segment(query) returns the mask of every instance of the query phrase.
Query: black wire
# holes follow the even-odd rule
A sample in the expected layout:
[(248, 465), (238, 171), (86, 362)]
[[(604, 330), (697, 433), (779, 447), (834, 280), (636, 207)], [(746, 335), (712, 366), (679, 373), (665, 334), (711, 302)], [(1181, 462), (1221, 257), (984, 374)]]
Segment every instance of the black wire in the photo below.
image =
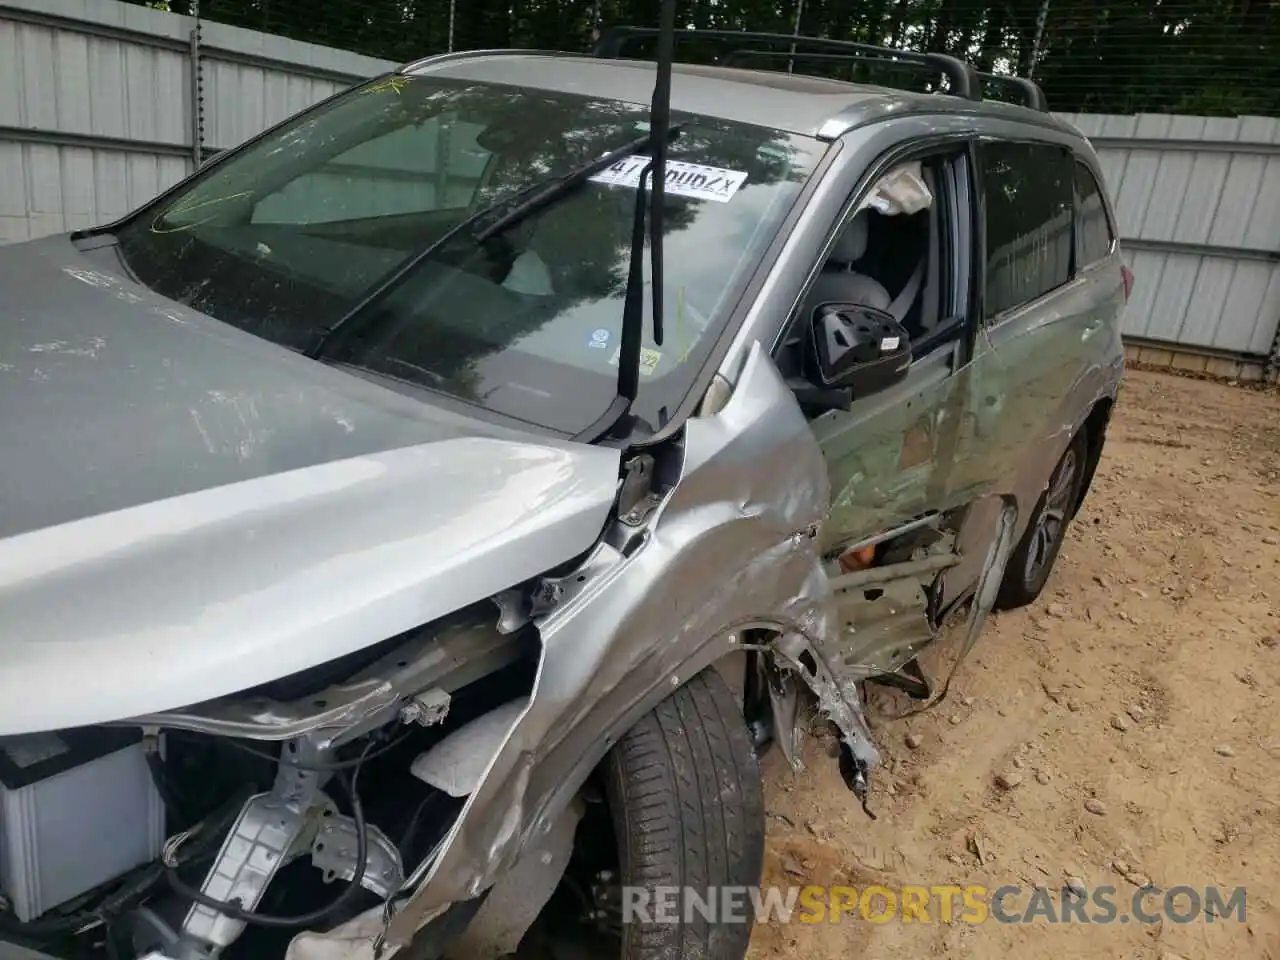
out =
[(348, 886), (328, 904), (309, 913), (292, 916), (280, 916), (244, 910), (236, 903), (220, 901), (185, 883), (174, 868), (166, 868), (166, 876), (171, 887), (179, 894), (207, 908), (214, 910), (227, 917), (247, 924), (275, 928), (293, 928), (307, 926), (325, 919), (344, 906), (358, 894), (367, 868), (368, 846), (367, 826), (358, 791), (358, 779), (362, 762), (377, 754), (370, 754), (372, 739), (354, 764), (354, 770), (349, 781), (345, 783), (350, 799), (357, 840), (356, 867)]
[(417, 805), (402, 835), (398, 848), (404, 856), (408, 856), (411, 842), (415, 839), (419, 828), (422, 815), (428, 804), (433, 798), (434, 794), (428, 793)]
[(289, 758), (282, 753), (278, 756), (235, 740), (225, 740), (221, 742), (241, 751), (260, 758), (305, 770), (320, 772), (338, 772), (353, 768), (357, 768), (366, 761), (376, 759), (388, 753), (408, 739), (415, 731), (411, 728), (370, 754), (367, 750), (355, 759), (330, 763), (304, 762)]

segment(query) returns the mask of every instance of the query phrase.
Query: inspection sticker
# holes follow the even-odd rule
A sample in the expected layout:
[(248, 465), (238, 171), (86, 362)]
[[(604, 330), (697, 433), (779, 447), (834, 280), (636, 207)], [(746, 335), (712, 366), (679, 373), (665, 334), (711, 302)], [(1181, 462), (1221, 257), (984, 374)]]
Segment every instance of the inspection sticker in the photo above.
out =
[[(670, 160), (666, 164), (665, 187), (667, 193), (698, 199), (728, 202), (747, 180), (747, 172)], [(644, 168), (651, 162), (646, 154), (626, 157), (590, 178), (593, 182), (614, 186), (637, 188)]]
[[(640, 360), (640, 375), (648, 377), (655, 373), (662, 357), (661, 351), (649, 348), (642, 348)], [(609, 362), (610, 366), (617, 366), (619, 362), (620, 352), (620, 347), (613, 352)]]

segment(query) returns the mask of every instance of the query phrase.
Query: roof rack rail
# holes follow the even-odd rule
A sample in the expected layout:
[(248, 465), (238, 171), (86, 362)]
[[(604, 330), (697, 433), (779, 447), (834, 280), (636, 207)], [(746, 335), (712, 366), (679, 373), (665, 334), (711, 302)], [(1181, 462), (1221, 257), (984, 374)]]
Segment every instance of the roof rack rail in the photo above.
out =
[[(847, 61), (877, 62), (929, 68), (947, 78), (949, 86), (948, 93), (970, 100), (979, 101), (983, 99), (981, 78), (974, 67), (957, 58), (942, 54), (905, 51), (853, 42), (786, 34), (727, 30), (692, 29), (675, 31), (676, 40), (708, 40), (738, 43), (784, 44), (796, 47), (795, 59), (809, 58), (811, 53), (828, 51)], [(618, 57), (626, 43), (635, 39), (658, 36), (658, 28), (627, 26), (614, 26), (603, 31), (592, 53), (597, 57)], [(792, 56), (789, 50), (780, 52)], [(733, 51), (738, 55), (745, 51)]]
[(1002, 85), (1012, 87), (1019, 96), (1024, 105), (1040, 112), (1050, 112), (1047, 99), (1042, 88), (1031, 79), (1017, 76), (999, 75), (991, 73), (980, 72), (978, 75), (982, 81), (996, 85)]
[[(735, 66), (748, 59), (776, 59), (855, 63), (888, 63), (937, 71), (948, 77), (954, 94), (973, 100), (983, 100), (983, 83), (1012, 88), (1023, 105), (1040, 112), (1050, 113), (1047, 99), (1041, 87), (1029, 78), (981, 72), (963, 61), (946, 55), (930, 53), (923, 54), (851, 42), (782, 34), (696, 29), (676, 32), (677, 38), (752, 41), (793, 45), (797, 48), (784, 50), (745, 48), (733, 50), (718, 59), (719, 66)], [(592, 53), (597, 57), (615, 57), (630, 39), (657, 35), (656, 28), (617, 26), (605, 30)], [(818, 49), (803, 50), (802, 45)]]
[[(865, 58), (844, 54), (802, 51), (770, 50), (744, 48), (729, 52), (717, 60), (717, 64), (726, 67), (738, 66), (742, 62), (754, 59), (798, 60), (853, 64), (863, 62)], [(977, 76), (985, 83), (1010, 87), (1019, 97), (1022, 104), (1040, 112), (1050, 112), (1046, 96), (1038, 84), (1027, 78), (982, 72), (977, 72)], [(902, 64), (912, 66), (917, 64)]]

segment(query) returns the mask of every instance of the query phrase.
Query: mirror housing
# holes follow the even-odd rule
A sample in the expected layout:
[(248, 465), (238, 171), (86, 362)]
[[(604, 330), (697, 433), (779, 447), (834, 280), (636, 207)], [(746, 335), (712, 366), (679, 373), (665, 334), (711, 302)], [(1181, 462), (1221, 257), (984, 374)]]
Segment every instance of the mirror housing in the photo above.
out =
[(906, 376), (912, 360), (910, 337), (903, 325), (887, 311), (866, 305), (828, 302), (817, 307), (811, 316), (806, 363), (806, 379), (823, 390), (846, 390), (856, 399), (881, 391), (902, 381)]

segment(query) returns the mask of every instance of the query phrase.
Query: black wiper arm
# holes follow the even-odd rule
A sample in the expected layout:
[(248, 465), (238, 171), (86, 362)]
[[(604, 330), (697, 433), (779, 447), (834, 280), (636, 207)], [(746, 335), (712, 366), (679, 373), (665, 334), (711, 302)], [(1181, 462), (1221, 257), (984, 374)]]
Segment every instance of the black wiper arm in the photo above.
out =
[[(653, 166), (652, 160), (641, 172), (637, 183), (627, 281), (624, 296), (618, 361), (619, 365), (615, 400), (604, 416), (607, 423), (600, 432), (608, 432), (627, 414), (638, 393), (643, 334), (643, 256), (646, 232), (646, 181), (652, 176)], [(655, 278), (654, 300), (660, 297)]]
[(663, 342), (663, 268), (664, 202), (668, 140), (666, 133), (670, 126), (670, 105), (671, 79), (674, 56), (674, 34), (675, 2), (668, 0), (661, 5), (655, 83), (650, 112), (650, 129), (655, 135), (652, 147), (652, 182), (649, 225), (650, 235), (652, 290), (652, 322), (654, 343), (660, 347)]
[[(455, 225), (434, 241), (404, 261), (372, 289), (342, 317), (324, 333), (319, 342), (306, 353), (313, 358), (320, 358), (338, 335), (349, 336), (358, 329), (357, 320), (402, 284), (416, 268), (461, 234), (477, 226), (509, 206), (507, 212), (474, 233), (475, 243), (480, 244), (508, 229), (585, 183), (593, 176), (624, 158), (650, 146), (655, 133), (652, 127), (649, 132), (561, 176), (533, 184), (484, 208)], [(678, 133), (679, 127), (669, 127), (665, 132), (666, 140)]]
[(619, 368), (614, 401), (586, 433), (597, 438), (612, 433), (627, 416), (638, 393), (643, 339), (643, 255), (646, 236), (646, 179), (650, 180), (648, 230), (651, 260), (653, 340), (660, 347), (663, 341), (663, 221), (666, 165), (670, 130), (670, 92), (674, 52), (675, 0), (662, 0), (654, 89), (650, 112), (650, 132), (653, 136), (651, 160), (641, 173), (638, 184), (619, 350)]

